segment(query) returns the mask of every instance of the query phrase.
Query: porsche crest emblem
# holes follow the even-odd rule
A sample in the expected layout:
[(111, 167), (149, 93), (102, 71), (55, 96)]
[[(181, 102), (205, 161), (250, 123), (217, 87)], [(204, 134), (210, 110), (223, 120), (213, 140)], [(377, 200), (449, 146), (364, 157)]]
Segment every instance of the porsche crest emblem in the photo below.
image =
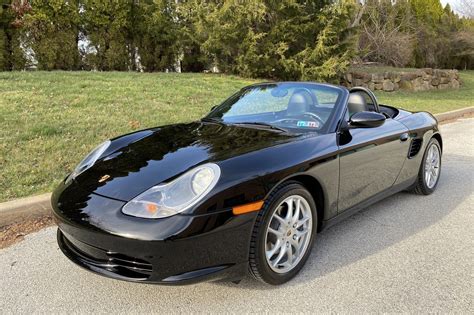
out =
[(103, 176), (97, 181), (100, 183), (104, 182), (111, 177), (109, 176), (111, 175), (107, 175), (107, 174)]

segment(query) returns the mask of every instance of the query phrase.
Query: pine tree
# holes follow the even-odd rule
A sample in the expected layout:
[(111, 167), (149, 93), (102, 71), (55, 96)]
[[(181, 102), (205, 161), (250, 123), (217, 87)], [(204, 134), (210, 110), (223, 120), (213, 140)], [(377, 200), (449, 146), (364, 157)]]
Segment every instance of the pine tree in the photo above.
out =
[(5, 31), (8, 26), (6, 21), (5, 20), (5, 15), (6, 5), (5, 7), (0, 2), (0, 71), (4, 70), (8, 70), (7, 61), (8, 56), (7, 51), (6, 42), (7, 40)]
[(134, 62), (129, 55), (129, 35), (128, 30), (131, 29), (129, 15), (131, 5), (134, 0), (114, 1), (90, 0), (81, 0), (81, 14), (83, 23), (85, 40), (88, 44), (88, 48), (84, 53), (84, 57), (87, 67), (90, 68), (104, 71), (117, 70), (122, 71), (131, 69)]
[(26, 1), (15, 0), (9, 1), (4, 0), (0, 2), (0, 70), (7, 70), (7, 71), (24, 69), (27, 61), (23, 50), (21, 47), (23, 31), (24, 30), (23, 23), (24, 16), (30, 9), (29, 3)]
[(439, 0), (410, 0), (411, 9), (415, 17), (416, 37), (415, 56), (414, 61), (415, 67), (437, 67), (437, 51), (440, 47), (438, 33), (438, 29), (443, 13), (443, 9)]
[(301, 58), (300, 66), (301, 72), (301, 78), (305, 80), (313, 80), (328, 81), (337, 80), (340, 75), (347, 69), (354, 55), (354, 45), (350, 23), (353, 17), (354, 9), (353, 1), (339, 1), (341, 2), (326, 6), (318, 16), (317, 22), (320, 30), (313, 46), (306, 49), (297, 56)]
[(156, 71), (173, 70), (178, 58), (178, 35), (177, 26), (174, 21), (176, 14), (175, 6), (173, 1), (161, 0), (146, 0), (139, 3), (136, 8), (137, 22), (133, 30), (135, 41), (140, 59), (140, 63), (145, 71), (151, 72)]
[(354, 10), (354, 1), (339, 1), (335, 4), (330, 1), (295, 1), (291, 0), (273, 1), (254, 0), (248, 1), (225, 0), (217, 2), (210, 1), (200, 7), (195, 22), (196, 37), (202, 42), (201, 49), (218, 67), (221, 71), (233, 73), (249, 77), (262, 77), (280, 79), (325, 79), (334, 78), (348, 66), (353, 51), (350, 39), (350, 26)]
[(25, 17), (25, 26), (28, 30), (25, 34), (26, 43), (32, 48), (37, 64), (38, 69), (47, 70), (53, 70), (57, 69), (66, 70), (76, 70), (80, 68), (80, 58), (78, 48), (80, 21), (78, 0), (71, 0), (67, 1), (59, 0), (34, 0), (32, 3), (32, 10), (27, 13)]
[(202, 48), (202, 43), (204, 42), (207, 35), (206, 28), (203, 24), (206, 14), (213, 9), (216, 4), (210, 1), (189, 0), (185, 1), (178, 1), (176, 6), (177, 36), (178, 51), (181, 69), (182, 71), (201, 72), (211, 67), (213, 60)]

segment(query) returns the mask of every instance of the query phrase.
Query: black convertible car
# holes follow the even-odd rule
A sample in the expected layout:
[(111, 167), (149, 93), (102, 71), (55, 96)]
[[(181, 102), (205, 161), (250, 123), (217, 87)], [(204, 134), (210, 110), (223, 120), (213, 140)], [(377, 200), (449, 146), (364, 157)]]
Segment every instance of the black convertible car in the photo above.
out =
[(281, 284), (295, 276), (307, 260), (318, 232), (361, 209), (396, 192), (407, 190), (426, 195), (434, 191), (440, 177), (442, 142), (436, 119), (427, 112), (413, 113), (378, 103), (373, 93), (365, 88), (346, 88), (324, 84), (297, 82), (253, 84), (240, 90), (197, 122), (157, 127), (128, 134), (105, 142), (92, 151), (58, 187), (52, 197), (53, 211), (59, 227), (57, 237), (60, 248), (69, 259), (90, 271), (121, 280), (166, 284), (182, 284), (211, 279), (238, 281), (249, 271), (256, 279), (272, 284)]

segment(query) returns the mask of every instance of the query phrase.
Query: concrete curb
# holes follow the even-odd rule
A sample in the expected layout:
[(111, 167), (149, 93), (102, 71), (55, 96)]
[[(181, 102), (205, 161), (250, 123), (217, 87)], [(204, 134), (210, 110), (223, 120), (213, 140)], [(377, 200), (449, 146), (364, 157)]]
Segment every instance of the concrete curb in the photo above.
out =
[[(0, 228), (8, 225), (30, 219), (37, 218), (51, 213), (51, 205), (50, 201), (51, 195), (50, 193), (9, 201), (8, 202), (0, 203)], [(466, 115), (474, 113), (474, 106), (470, 107), (434, 115), (440, 123), (462, 117)]]
[(51, 202), (50, 204), (51, 193), (48, 193), (40, 195), (25, 198), (17, 199), (8, 202), (0, 203), (0, 228), (15, 223), (30, 219), (34, 219), (40, 217), (50, 214), (51, 210)]
[(470, 107), (464, 108), (456, 110), (438, 114), (433, 115), (437, 118), (438, 122), (442, 122), (451, 120), (463, 117), (465, 115), (471, 114), (474, 113), (474, 105)]

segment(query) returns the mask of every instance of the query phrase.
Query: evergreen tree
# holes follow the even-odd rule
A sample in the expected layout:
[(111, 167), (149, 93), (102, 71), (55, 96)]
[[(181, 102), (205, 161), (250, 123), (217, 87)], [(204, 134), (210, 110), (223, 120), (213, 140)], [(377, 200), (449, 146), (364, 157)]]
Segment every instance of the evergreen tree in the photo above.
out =
[(364, 4), (365, 13), (361, 23), (361, 30), (359, 40), (360, 55), (364, 60), (380, 62), (396, 66), (402, 66), (409, 65), (417, 67), (452, 68), (462, 68), (471, 65), (472, 53), (474, 48), (472, 30), (468, 28), (461, 18), (452, 11), (449, 5), (442, 7), (439, 0), (399, 0), (395, 2), (388, 0), (367, 0)]
[(178, 48), (180, 64), (182, 71), (200, 72), (211, 67), (214, 60), (202, 46), (208, 35), (209, 27), (206, 16), (215, 9), (217, 3), (214, 1), (189, 0), (185, 1), (178, 1), (176, 8), (176, 16), (178, 32)]
[(416, 37), (416, 42), (414, 60), (414, 65), (417, 67), (437, 67), (438, 63), (438, 57), (437, 50), (443, 47), (439, 37), (438, 38), (439, 28), (443, 14), (443, 8), (439, 0), (410, 0), (411, 8), (415, 17)]
[(31, 2), (32, 10), (25, 17), (25, 26), (27, 29), (25, 36), (27, 44), (32, 48), (37, 64), (38, 69), (45, 70), (52, 70), (56, 69), (67, 70), (76, 70), (80, 68), (80, 58), (78, 48), (80, 21), (78, 0), (71, 0), (67, 1), (59, 0), (34, 0)]
[(291, 0), (275, 1), (254, 0), (248, 1), (225, 0), (218, 2), (208, 2), (202, 6), (196, 20), (197, 37), (202, 41), (202, 49), (221, 71), (234, 73), (250, 77), (262, 77), (284, 79), (327, 79), (335, 77), (349, 64), (352, 48), (348, 39), (354, 5), (354, 1), (339, 1), (335, 3), (328, 1), (295, 1)]
[(450, 50), (451, 55), (445, 57), (452, 61), (452, 67), (464, 70), (469, 69), (474, 69), (474, 19), (470, 18), (464, 18), (459, 21), (461, 25), (458, 31), (453, 35), (451, 43)]
[(24, 69), (27, 61), (23, 50), (21, 46), (22, 42), (23, 26), (23, 17), (30, 9), (29, 3), (18, 0), (9, 1), (3, 0), (0, 3), (0, 70), (7, 70), (7, 71)]
[(174, 21), (176, 14), (175, 6), (173, 1), (161, 0), (146, 0), (140, 2), (136, 9), (136, 18), (131, 19), (138, 21), (134, 27), (130, 31), (130, 38), (134, 38), (134, 43), (137, 47), (140, 59), (140, 63), (145, 71), (151, 72), (156, 71), (163, 71), (167, 69), (173, 69), (178, 59), (178, 34), (177, 25)]
[(350, 23), (352, 19), (354, 10), (352, 1), (339, 1), (341, 2), (325, 7), (318, 16), (319, 31), (314, 46), (305, 50), (300, 55), (303, 61), (300, 63), (301, 73), (301, 79), (306, 80), (313, 80), (328, 81), (337, 80), (340, 76), (348, 67), (355, 54), (353, 49), (354, 45)]
[(174, 70), (179, 62), (182, 71), (200, 71), (217, 67), (220, 71), (244, 76), (288, 80), (333, 80), (346, 69), (355, 56), (354, 41), (358, 43), (358, 55), (362, 60), (375, 61), (397, 66), (452, 68), (474, 67), (474, 35), (472, 18), (456, 16), (449, 5), (443, 8), (439, 0), (278, 0), (112, 0), (0, 0), (0, 70), (25, 69), (27, 61), (36, 61), (38, 68), (46, 70), (61, 69), (67, 70), (86, 69), (129, 71), (157, 71)]
[(412, 11), (418, 21), (430, 27), (434, 27), (440, 20), (443, 14), (443, 8), (439, 0), (410, 0)]
[(134, 0), (114, 1), (90, 0), (81, 0), (81, 14), (83, 23), (85, 40), (87, 44), (88, 48), (84, 53), (84, 57), (87, 67), (103, 71), (116, 70), (132, 70), (134, 61), (129, 55), (130, 47), (130, 42), (128, 30), (132, 28), (129, 13)]
[(7, 66), (8, 60), (7, 46), (6, 43), (7, 43), (6, 30), (8, 26), (8, 23), (5, 18), (5, 11), (7, 8), (5, 4), (5, 6), (0, 3), (0, 71), (3, 70), (8, 70), (8, 64)]

